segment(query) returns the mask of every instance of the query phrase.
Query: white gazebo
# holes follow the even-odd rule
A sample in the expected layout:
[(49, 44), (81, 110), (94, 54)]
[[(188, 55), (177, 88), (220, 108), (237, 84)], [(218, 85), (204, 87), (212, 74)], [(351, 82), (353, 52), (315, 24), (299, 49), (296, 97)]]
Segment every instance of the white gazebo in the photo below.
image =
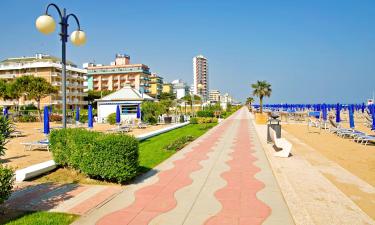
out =
[(108, 116), (112, 113), (116, 113), (117, 104), (120, 107), (121, 121), (128, 120), (137, 119), (137, 111), (139, 115), (141, 104), (144, 101), (154, 101), (154, 99), (147, 94), (141, 93), (137, 90), (131, 87), (130, 84), (126, 84), (123, 88), (102, 98), (97, 100), (98, 111), (98, 122), (102, 123), (106, 122)]

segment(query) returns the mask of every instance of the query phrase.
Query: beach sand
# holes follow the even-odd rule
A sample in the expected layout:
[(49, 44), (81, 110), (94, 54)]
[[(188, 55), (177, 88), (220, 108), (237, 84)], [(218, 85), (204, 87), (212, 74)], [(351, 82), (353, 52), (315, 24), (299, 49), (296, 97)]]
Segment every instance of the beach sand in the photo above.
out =
[[(282, 127), (286, 132), (282, 135), (291, 141), (293, 136), (302, 142), (292, 141), (294, 153), (302, 156), (312, 164), (324, 171), (331, 171), (322, 174), (328, 179), (340, 190), (345, 194), (373, 219), (375, 219), (375, 192), (373, 192), (375, 185), (375, 146), (371, 145), (365, 146), (354, 142), (348, 139), (344, 139), (328, 132), (328, 130), (322, 130), (321, 133), (308, 132), (307, 124), (283, 124)], [(371, 191), (367, 191), (358, 181), (345, 179), (347, 177), (334, 174), (338, 171), (326, 161), (329, 159), (372, 186)], [(356, 124), (356, 129), (363, 131), (369, 134), (375, 134), (373, 131), (361, 124)], [(315, 128), (310, 128), (311, 131), (319, 131)], [(348, 127), (346, 121), (342, 126)], [(324, 160), (322, 156), (327, 157)]]
[[(52, 159), (52, 153), (45, 150), (40, 150), (36, 149), (32, 151), (25, 151), (22, 142), (31, 142), (41, 140), (47, 137), (42, 133), (43, 123), (36, 122), (34, 123), (15, 123), (16, 129), (17, 130), (21, 131), (26, 135), (22, 137), (11, 138), (6, 145), (7, 150), (5, 152), (5, 156), (1, 156), (1, 163), (12, 167), (15, 169), (20, 169), (38, 163), (44, 162)], [(137, 136), (141, 134), (146, 133), (166, 127), (171, 125), (157, 125), (155, 126), (148, 126), (147, 128), (141, 129), (136, 128), (126, 134)], [(109, 129), (116, 127), (115, 125), (103, 124), (94, 124), (93, 130), (96, 131), (104, 132)], [(49, 124), (51, 128), (57, 127), (61, 127), (61, 125), (53, 122)]]

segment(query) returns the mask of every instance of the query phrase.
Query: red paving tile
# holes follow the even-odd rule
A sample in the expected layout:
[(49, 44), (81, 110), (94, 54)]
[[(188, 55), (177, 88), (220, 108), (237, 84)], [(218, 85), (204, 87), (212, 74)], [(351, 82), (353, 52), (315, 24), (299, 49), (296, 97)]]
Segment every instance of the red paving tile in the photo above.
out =
[(230, 167), (229, 171), (223, 173), (221, 177), (227, 181), (227, 185), (215, 193), (215, 196), (222, 205), (221, 211), (216, 215), (208, 219), (205, 224), (211, 225), (226, 224), (260, 224), (271, 214), (271, 209), (256, 197), (257, 192), (264, 188), (264, 184), (256, 179), (254, 176), (261, 170), (252, 163), (257, 159), (251, 154), (253, 148), (250, 137), (249, 126), (246, 120), (245, 120), (240, 123), (239, 134), (233, 148), (232, 159), (226, 163)]
[(100, 204), (110, 197), (117, 193), (121, 190), (121, 188), (113, 187), (108, 187), (100, 192), (79, 204), (69, 210), (70, 213), (81, 215), (85, 214), (87, 212)]
[[(190, 177), (191, 173), (202, 168), (200, 164), (201, 161), (208, 159), (207, 153), (211, 151), (227, 128), (231, 124), (228, 120), (219, 126), (207, 137), (200, 140), (199, 144), (189, 152), (185, 154), (183, 158), (173, 162), (174, 167), (168, 170), (160, 172), (157, 175), (159, 179), (156, 183), (138, 190), (135, 194), (135, 201), (130, 206), (107, 215), (100, 219), (97, 224), (101, 225), (112, 224), (135, 224), (139, 225), (143, 224), (147, 224), (155, 217), (174, 208), (177, 204), (174, 196), (175, 192), (184, 187), (189, 185), (193, 182)], [(148, 200), (144, 199), (147, 195)]]

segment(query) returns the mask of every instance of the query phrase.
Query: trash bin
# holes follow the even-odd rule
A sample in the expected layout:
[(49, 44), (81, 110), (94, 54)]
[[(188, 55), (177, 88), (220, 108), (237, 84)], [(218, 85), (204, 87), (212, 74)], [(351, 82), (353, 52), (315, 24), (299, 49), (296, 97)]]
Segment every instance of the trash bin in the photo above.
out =
[(271, 115), (270, 119), (268, 120), (267, 129), (267, 141), (268, 143), (272, 142), (272, 140), (270, 134), (270, 128), (274, 129), (277, 138), (281, 138), (281, 129), (280, 120), (276, 118), (279, 116), (276, 117)]

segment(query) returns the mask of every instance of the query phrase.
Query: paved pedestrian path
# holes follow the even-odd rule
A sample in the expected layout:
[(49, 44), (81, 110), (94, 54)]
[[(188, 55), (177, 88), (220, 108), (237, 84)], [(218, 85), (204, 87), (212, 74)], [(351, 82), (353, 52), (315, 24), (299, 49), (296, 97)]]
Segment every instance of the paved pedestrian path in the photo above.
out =
[(118, 194), (111, 199), (97, 206), (81, 217), (75, 224), (130, 224), (134, 225), (149, 224), (171, 224), (175, 225), (182, 224), (228, 224), (232, 225), (243, 224), (294, 224), (292, 219), (273, 175), (250, 120), (249, 113), (245, 107), (198, 139), (143, 176), (138, 178), (135, 183), (127, 186)]

